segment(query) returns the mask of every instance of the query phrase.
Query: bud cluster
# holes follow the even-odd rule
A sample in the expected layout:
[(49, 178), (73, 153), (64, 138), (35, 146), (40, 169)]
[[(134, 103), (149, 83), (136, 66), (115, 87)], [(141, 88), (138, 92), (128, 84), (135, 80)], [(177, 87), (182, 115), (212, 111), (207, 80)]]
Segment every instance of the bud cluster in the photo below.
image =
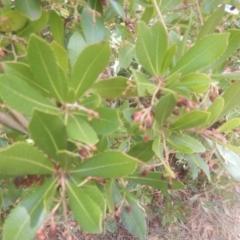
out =
[(146, 131), (146, 130), (151, 128), (153, 124), (153, 118), (151, 108), (146, 108), (144, 109), (143, 109), (139, 111), (132, 114), (132, 116), (131, 116), (134, 122), (138, 122), (139, 124), (139, 129), (145, 131)]
[[(177, 107), (185, 107), (186, 111), (186, 112), (190, 112), (192, 110), (190, 109), (195, 109), (197, 105), (196, 103), (192, 101), (187, 99), (188, 98), (183, 97), (180, 101), (177, 102)], [(176, 109), (175, 112), (176, 114)]]

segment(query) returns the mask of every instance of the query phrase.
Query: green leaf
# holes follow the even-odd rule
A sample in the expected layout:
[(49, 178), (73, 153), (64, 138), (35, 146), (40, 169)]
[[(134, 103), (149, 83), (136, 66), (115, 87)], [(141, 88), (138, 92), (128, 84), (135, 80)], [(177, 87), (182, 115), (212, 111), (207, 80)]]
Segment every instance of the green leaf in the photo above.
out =
[(90, 124), (97, 133), (97, 134), (101, 135), (105, 135), (109, 134), (113, 132), (121, 126), (121, 123), (118, 112), (117, 110), (103, 107), (100, 107), (94, 110), (97, 112), (98, 112), (100, 117), (98, 119), (94, 118), (90, 123)]
[(52, 35), (53, 35), (53, 39), (61, 46), (65, 45), (64, 44), (64, 26), (62, 18), (54, 11), (51, 11), (50, 14), (49, 19), (49, 23)]
[(205, 71), (209, 69), (212, 69), (218, 66), (224, 62), (236, 52), (239, 46), (240, 38), (240, 30), (233, 29), (226, 32), (230, 33), (228, 41), (228, 45), (224, 53), (214, 62), (209, 66), (206, 68), (202, 69), (202, 71)]
[(37, 35), (32, 35), (29, 42), (28, 53), (28, 58), (29, 64), (34, 75), (37, 83), (48, 92), (50, 96), (57, 98), (60, 102), (64, 102), (66, 100), (67, 90), (67, 78), (62, 70), (58, 65), (51, 46), (47, 43), (41, 38), (36, 36)]
[(102, 136), (100, 139), (100, 140), (96, 146), (97, 148), (98, 153), (102, 152), (110, 148), (109, 146), (110, 146), (109, 142), (109, 138), (106, 136)]
[(151, 95), (150, 94), (151, 90), (155, 90), (157, 86), (150, 81), (145, 74), (142, 73), (137, 71), (133, 71), (133, 75), (134, 81), (135, 81), (137, 86), (138, 96), (142, 97)]
[(210, 171), (209, 168), (208, 164), (204, 161), (199, 154), (186, 154), (185, 157), (188, 162), (192, 162), (193, 163), (197, 166), (205, 173), (208, 178), (209, 181), (211, 181)]
[(191, 48), (189, 49), (177, 63), (173, 69), (171, 70), (171, 74), (178, 72), (180, 72), (183, 74), (187, 74), (194, 71), (201, 69), (208, 66), (216, 60), (223, 54), (227, 47), (229, 34), (227, 33), (224, 33), (220, 34), (212, 34), (205, 37), (200, 40)]
[(42, 11), (41, 17), (38, 19), (34, 21), (28, 20), (27, 21), (23, 28), (21, 28), (18, 32), (18, 36), (23, 37), (27, 36), (26, 37), (30, 36), (30, 34), (35, 33), (37, 33), (44, 29), (44, 27), (46, 27), (48, 20), (49, 15), (48, 12), (46, 12)]
[(42, 152), (38, 151), (35, 147), (26, 143), (18, 143), (16, 144), (10, 146), (10, 147), (0, 150), (0, 174), (3, 174), (11, 176), (16, 176), (30, 174), (53, 174), (55, 170), (50, 160), (45, 157)]
[(147, 226), (146, 222), (142, 209), (139, 207), (138, 202), (131, 197), (127, 195), (126, 194), (126, 199), (127, 203), (123, 204), (121, 208), (121, 212), (120, 217), (121, 221), (126, 229), (132, 234), (136, 236), (140, 239), (146, 239)]
[(224, 3), (221, 7), (217, 8), (217, 10), (212, 14), (211, 15), (204, 24), (200, 31), (198, 35), (198, 40), (205, 36), (214, 32), (216, 27), (218, 26), (224, 14), (224, 7), (225, 9)]
[(59, 110), (49, 101), (24, 81), (17, 77), (13, 76), (9, 74), (5, 74), (0, 77), (0, 95), (6, 104), (18, 111), (27, 115), (30, 115), (34, 108), (40, 109), (40, 110), (48, 112), (55, 112)]
[(74, 32), (71, 36), (68, 43), (67, 48), (69, 54), (69, 58), (72, 69), (75, 64), (79, 55), (86, 46), (86, 43), (83, 37), (80, 33), (76, 32)]
[(106, 178), (117, 178), (121, 177), (126, 176), (134, 172), (137, 166), (137, 159), (134, 158), (122, 153), (115, 151), (107, 151), (102, 153), (101, 153), (90, 158), (86, 160), (82, 163), (75, 167), (73, 168), (75, 169), (70, 172), (74, 173), (78, 173), (79, 175), (86, 176), (92, 176)]
[(99, 107), (100, 103), (101, 103), (101, 99), (99, 95), (91, 94), (93, 95), (88, 96), (85, 98), (81, 99), (80, 104), (85, 107), (90, 109), (94, 109), (98, 107)]
[[(87, 44), (91, 44), (103, 41), (105, 39), (106, 31), (104, 24), (104, 22), (103, 17), (102, 17), (98, 15), (98, 16), (88, 7), (84, 7), (82, 11), (81, 18), (81, 24), (85, 39)], [(94, 16), (92, 15), (95, 14)], [(97, 53), (96, 51), (95, 54)]]
[(239, 105), (240, 99), (240, 81), (233, 83), (224, 91), (222, 97), (224, 101), (224, 105), (223, 109), (221, 113), (218, 117), (217, 119), (221, 119), (224, 116), (231, 110), (237, 106)]
[(217, 97), (219, 98), (216, 98), (214, 102), (211, 104), (207, 110), (207, 111), (211, 113), (210, 117), (209, 117), (207, 126), (211, 126), (214, 122), (215, 123), (222, 111), (224, 106), (224, 99), (221, 97)]
[[(133, 59), (134, 55), (134, 48), (132, 46), (128, 45), (127, 46), (123, 46), (119, 51), (119, 58), (118, 56), (119, 63), (119, 67), (122, 68), (127, 69), (130, 65)], [(113, 0), (114, 2), (116, 1), (114, 0)]]
[[(129, 175), (126, 179), (130, 181), (135, 182), (142, 185), (150, 186), (156, 189), (163, 190), (163, 189), (167, 190), (169, 188), (168, 185), (168, 180), (162, 180), (163, 174), (164, 173), (158, 172), (149, 172), (146, 176), (142, 176), (142, 174), (140, 173), (135, 173), (131, 175)], [(173, 190), (182, 189), (184, 186), (181, 182), (173, 180), (172, 181), (172, 186), (171, 190)]]
[(195, 88), (199, 86), (210, 85), (211, 81), (212, 82), (210, 77), (208, 75), (201, 73), (190, 73), (181, 78), (178, 82), (173, 83), (173, 86), (176, 87), (180, 87)]
[(47, 95), (49, 92), (40, 85), (35, 81), (34, 76), (29, 66), (24, 63), (18, 62), (4, 62), (4, 69), (5, 73), (10, 73), (8, 74), (14, 75), (18, 77), (26, 82), (37, 90), (41, 92), (43, 95)]
[(101, 222), (102, 218), (102, 214), (101, 210), (98, 205), (83, 189), (79, 188), (74, 184), (67, 182), (67, 194), (69, 198), (69, 204), (72, 211), (73, 215), (83, 231), (86, 231), (92, 233), (101, 233), (102, 229), (102, 225)]
[(161, 67), (163, 59), (164, 54), (168, 46), (168, 40), (165, 28), (164, 27), (161, 22), (156, 22), (150, 30), (148, 27), (144, 22), (140, 22), (138, 26), (138, 30), (136, 46), (136, 53), (139, 61), (144, 68), (151, 74), (156, 77), (161, 75)]
[(238, 127), (240, 124), (240, 118), (234, 118), (230, 120), (225, 123), (217, 129), (219, 133), (220, 132), (221, 134), (221, 132), (225, 132), (233, 129)]
[(68, 137), (75, 140), (85, 143), (89, 145), (94, 145), (99, 141), (95, 132), (89, 124), (89, 123), (84, 120), (79, 116), (75, 115), (69, 115), (68, 118), (67, 125), (67, 129)]
[(0, 22), (0, 28), (2, 32), (8, 32), (17, 31), (22, 28), (26, 24), (27, 18), (26, 18), (22, 15), (16, 11), (15, 10), (11, 10), (1, 15), (2, 20)]
[(232, 151), (219, 144), (215, 143), (215, 144), (217, 151), (215, 151), (215, 154), (217, 157), (221, 162), (224, 167), (230, 174), (233, 178), (239, 182), (240, 182), (240, 159), (239, 155)]
[(175, 122), (170, 126), (170, 130), (172, 131), (188, 129), (191, 128), (204, 125), (207, 121), (210, 115), (210, 113), (205, 111), (199, 111), (195, 110), (191, 112), (186, 114), (181, 117)]
[(113, 0), (109, 0), (109, 3), (110, 5), (119, 16), (121, 16), (121, 18), (125, 19), (125, 12), (123, 6), (124, 5), (120, 2)]
[(91, 89), (93, 92), (99, 95), (103, 98), (113, 98), (134, 96), (136, 95), (134, 87), (131, 87), (128, 85), (129, 81), (127, 78), (119, 76), (115, 77), (102, 80), (94, 84)]
[(41, 15), (42, 11), (41, 4), (39, 0), (15, 0), (14, 5), (15, 3), (15, 9), (20, 13), (32, 21), (39, 19)]
[(110, 55), (110, 47), (108, 42), (103, 42), (99, 43), (87, 46), (80, 54), (74, 66), (72, 76), (72, 88), (74, 89), (75, 93), (75, 100), (77, 99), (84, 94), (86, 90), (88, 90), (95, 81), (99, 75), (104, 69), (107, 65), (109, 61)]
[(65, 74), (68, 72), (68, 54), (66, 50), (60, 45), (55, 41), (52, 41), (51, 44), (51, 46), (56, 58), (59, 65), (62, 69)]
[(103, 194), (94, 182), (88, 182), (88, 183), (81, 186), (81, 188), (84, 192), (87, 195), (97, 204), (102, 213), (102, 218), (103, 220), (106, 216), (106, 201), (103, 195)]
[(210, 76), (214, 79), (236, 79), (240, 78), (240, 72), (232, 72), (230, 73), (225, 73), (217, 74), (213, 74)]
[(152, 141), (147, 141), (149, 142), (140, 142), (138, 143), (129, 150), (128, 155), (132, 156), (142, 161), (147, 162), (154, 156), (154, 153), (152, 149)]
[(205, 14), (211, 14), (218, 6), (218, 5), (223, 3), (223, 1), (221, 0), (210, 0), (212, 1), (207, 0), (203, 0), (201, 5), (202, 11)]
[(58, 154), (60, 150), (62, 150), (66, 149), (67, 141), (67, 136), (65, 126), (61, 118), (57, 115), (48, 114), (38, 111), (35, 110), (32, 116), (32, 118), (29, 125), (29, 130), (32, 138), (39, 147), (40, 148), (46, 153), (53, 157), (57, 158), (57, 154)]
[[(194, 153), (198, 153), (205, 152), (206, 150), (204, 146), (197, 140), (195, 138), (188, 136), (190, 135), (185, 135), (178, 133), (174, 133), (176, 134), (172, 134), (167, 140), (169, 143), (170, 145), (173, 141), (175, 147), (178, 146), (181, 148), (182, 147), (186, 147), (191, 151), (183, 152), (182, 150), (182, 153), (187, 153), (189, 154)], [(176, 148), (176, 150), (181, 150)]]
[(173, 60), (174, 55), (176, 54), (176, 50), (177, 50), (176, 44), (173, 45), (167, 49), (163, 57), (163, 60), (161, 68), (161, 72), (164, 73), (166, 72), (170, 65)]
[(155, 108), (155, 114), (154, 116), (160, 127), (162, 127), (165, 123), (167, 119), (171, 114), (175, 107), (177, 102), (174, 95), (173, 94), (169, 94), (165, 96), (161, 98), (160, 98)]
[(46, 218), (49, 211), (50, 206), (52, 202), (52, 198), (55, 192), (57, 179), (52, 179), (47, 181), (44, 185), (34, 190), (32, 194), (22, 201), (12, 210), (10, 214), (7, 218), (4, 224), (3, 231), (3, 240), (31, 240), (34, 238), (37, 231), (41, 226)]

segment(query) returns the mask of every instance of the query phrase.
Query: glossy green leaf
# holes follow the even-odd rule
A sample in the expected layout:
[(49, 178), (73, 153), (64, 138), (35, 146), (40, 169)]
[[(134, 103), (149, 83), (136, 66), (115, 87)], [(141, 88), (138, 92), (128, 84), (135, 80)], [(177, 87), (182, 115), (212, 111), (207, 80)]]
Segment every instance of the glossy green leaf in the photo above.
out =
[(152, 141), (147, 141), (149, 142), (142, 142), (138, 143), (129, 150), (128, 155), (132, 156), (142, 161), (147, 162), (154, 156), (154, 153), (152, 149)]
[(153, 25), (151, 29), (149, 29), (147, 25), (143, 22), (140, 22), (138, 26), (138, 30), (136, 46), (136, 52), (138, 59), (141, 64), (148, 72), (154, 76), (160, 76), (161, 72), (161, 67), (163, 59), (163, 57), (168, 45), (168, 40), (164, 26), (159, 22), (157, 22)]
[(211, 104), (207, 110), (207, 111), (211, 113), (211, 114), (208, 120), (208, 124), (206, 125), (210, 126), (217, 120), (223, 109), (224, 105), (224, 99), (221, 97), (217, 97), (219, 98), (216, 98), (214, 102)]
[(65, 126), (61, 118), (57, 115), (48, 114), (43, 112), (38, 111), (34, 111), (32, 118), (30, 122), (29, 127), (30, 134), (32, 138), (35, 142), (37, 146), (43, 150), (46, 153), (52, 157), (57, 157), (58, 152), (65, 149), (67, 144), (67, 135), (66, 131)]
[(82, 9), (81, 20), (81, 24), (85, 39), (87, 44), (91, 44), (103, 41), (105, 39), (106, 31), (104, 24), (104, 22), (103, 17), (95, 15), (93, 16), (94, 12), (89, 9), (89, 7), (84, 7), (83, 11)]
[(220, 6), (222, 7), (217, 8), (217, 10), (212, 14), (211, 15), (204, 24), (201, 29), (198, 35), (198, 39), (200, 39), (205, 36), (214, 32), (216, 27), (218, 26), (224, 14), (224, 5)]
[(4, 72), (9, 74), (14, 75), (25, 81), (30, 85), (36, 89), (36, 90), (40, 91), (43, 95), (47, 95), (49, 92), (40, 85), (35, 81), (34, 76), (29, 66), (23, 63), (19, 62), (4, 62)]
[(96, 203), (101, 211), (102, 215), (102, 219), (104, 219), (106, 216), (106, 201), (101, 190), (100, 190), (94, 182), (88, 182), (88, 183), (81, 186), (81, 188), (84, 192), (87, 195)]
[(67, 91), (67, 78), (62, 70), (57, 63), (54, 53), (50, 45), (41, 38), (36, 36), (37, 35), (32, 35), (29, 42), (28, 53), (28, 59), (30, 67), (35, 77), (36, 83), (49, 92), (51, 96), (56, 98), (63, 103), (66, 99)]
[(56, 58), (57, 62), (62, 69), (65, 74), (67, 74), (68, 70), (68, 54), (64, 47), (63, 47), (56, 42), (57, 41), (52, 41), (51, 44), (52, 49)]
[(99, 153), (104, 151), (108, 149), (109, 149), (110, 144), (109, 142), (109, 138), (106, 136), (102, 136), (100, 139), (100, 140), (96, 146)]
[(110, 78), (103, 80), (100, 81), (94, 84), (91, 89), (93, 92), (99, 95), (103, 98), (108, 98), (125, 97), (132, 96), (136, 95), (135, 89), (132, 87), (131, 87), (128, 85), (129, 81), (127, 78), (121, 76), (117, 76), (117, 77)]
[(23, 28), (21, 28), (18, 32), (18, 36), (22, 37), (29, 36), (33, 33), (37, 33), (44, 29), (44, 27), (46, 27), (48, 20), (49, 15), (48, 12), (42, 11), (41, 17), (38, 19), (34, 21), (30, 20), (27, 20), (27, 21)]
[(233, 29), (228, 31), (229, 34), (228, 45), (224, 53), (212, 64), (206, 68), (202, 69), (202, 71), (206, 71), (208, 69), (212, 69), (218, 66), (223, 63), (236, 52), (239, 46), (240, 38), (240, 30), (236, 29)]
[[(169, 141), (169, 140), (172, 141), (168, 143), (172, 144), (170, 143), (172, 142), (176, 144), (178, 146), (182, 147), (186, 147), (191, 150), (190, 151), (184, 152), (181, 153), (198, 153), (205, 152), (206, 150), (205, 148), (199, 141), (192, 137), (188, 135), (184, 135), (179, 133), (174, 133), (176, 134), (173, 134), (166, 140)], [(175, 148), (177, 149), (175, 150), (181, 150), (179, 149)]]
[(85, 107), (89, 109), (94, 109), (98, 107), (99, 107), (100, 103), (101, 103), (101, 99), (99, 95), (91, 94), (93, 95), (88, 96), (85, 98), (81, 99), (80, 104)]
[(126, 176), (134, 172), (137, 166), (137, 159), (134, 158), (125, 154), (115, 151), (107, 151), (102, 153), (101, 153), (90, 158), (86, 160), (82, 163), (75, 167), (74, 168), (71, 172), (74, 173), (78, 173), (79, 175), (86, 176), (92, 176), (106, 178), (117, 178), (121, 177)]
[(167, 119), (171, 114), (175, 107), (177, 102), (175, 97), (173, 94), (169, 94), (165, 96), (161, 98), (160, 98), (155, 108), (155, 114), (154, 116), (160, 127), (162, 127), (165, 123)]
[(143, 240), (146, 239), (147, 226), (145, 218), (142, 210), (139, 206), (137, 201), (131, 197), (127, 195), (126, 198), (127, 203), (124, 203), (121, 208), (121, 212), (120, 217), (121, 221), (126, 229), (132, 234)]
[(176, 54), (176, 50), (177, 50), (176, 44), (173, 45), (167, 49), (163, 57), (163, 60), (161, 68), (161, 72), (164, 73), (166, 72), (170, 65), (173, 60), (174, 55)]
[(68, 136), (69, 138), (85, 143), (89, 145), (94, 145), (99, 141), (95, 132), (89, 124), (88, 122), (87, 122), (79, 116), (77, 115), (73, 115), (73, 114), (68, 116), (67, 127), (66, 126)]
[(71, 66), (72, 67), (74, 66), (76, 62), (79, 55), (86, 46), (86, 43), (82, 35), (78, 32), (74, 32), (71, 36), (68, 43), (67, 48), (69, 54), (69, 58)]
[(220, 132), (225, 132), (233, 129), (238, 127), (240, 124), (240, 118), (234, 118), (228, 121), (222, 125), (217, 129), (219, 133)]
[[(134, 48), (132, 46), (128, 45), (127, 46), (123, 46), (119, 51), (119, 56), (118, 58), (119, 62), (119, 66), (120, 68), (124, 68), (125, 69), (129, 67), (133, 59), (134, 55)], [(112, 0), (114, 1), (116, 0)]]
[(11, 176), (15, 176), (29, 174), (47, 174), (54, 173), (54, 168), (52, 164), (49, 159), (46, 158), (43, 153), (39, 151), (34, 147), (33, 146), (26, 143), (18, 143), (6, 148), (0, 150), (0, 174), (3, 174)]
[(110, 47), (108, 42), (103, 42), (99, 43), (87, 46), (80, 54), (74, 66), (72, 76), (72, 88), (74, 89), (75, 93), (75, 100), (77, 99), (85, 93), (85, 91), (89, 89), (96, 80), (98, 76), (104, 69), (107, 65), (109, 61), (110, 55)]
[(240, 159), (239, 155), (223, 146), (219, 144), (215, 143), (215, 144), (217, 151), (215, 151), (215, 154), (225, 168), (233, 178), (239, 182), (240, 182)]
[(200, 40), (191, 48), (189, 49), (177, 63), (173, 69), (172, 68), (171, 73), (175, 73), (180, 72), (183, 74), (186, 74), (200, 69), (206, 67), (212, 63), (216, 60), (223, 54), (227, 47), (228, 43), (229, 34), (227, 33), (223, 33), (221, 34), (212, 34), (205, 37)]
[(208, 75), (201, 73), (191, 73), (187, 75), (186, 75), (179, 80), (179, 82), (175, 82), (173, 85), (174, 87), (176, 86), (180, 87), (195, 88), (199, 86), (208, 85), (212, 82), (210, 77)]
[[(131, 175), (126, 178), (127, 179), (130, 181), (138, 183), (138, 184), (150, 186), (156, 189), (163, 190), (163, 189), (167, 190), (168, 188), (168, 180), (162, 180), (163, 174), (162, 172), (149, 172), (146, 176), (142, 176), (142, 174), (140, 173), (135, 173)], [(173, 180), (172, 181), (172, 186), (171, 190), (173, 190), (182, 189), (184, 186), (181, 182)]]
[(0, 95), (4, 102), (11, 107), (16, 110), (27, 115), (30, 115), (34, 108), (42, 110), (48, 112), (56, 112), (58, 109), (49, 101), (41, 94), (29, 85), (24, 81), (17, 77), (13, 76), (9, 74), (5, 74), (0, 77)]
[(42, 9), (41, 4), (39, 0), (16, 0), (14, 1), (15, 7), (15, 9), (20, 13), (32, 21), (39, 19), (41, 15), (42, 11)]
[(67, 192), (69, 199), (69, 204), (72, 211), (73, 215), (78, 223), (81, 227), (82, 230), (92, 233), (100, 233), (102, 230), (101, 220), (102, 218), (102, 214), (101, 210), (96, 202), (87, 194), (85, 192), (83, 189), (79, 188), (74, 184), (68, 182), (67, 185)]
[(205, 14), (210, 14), (215, 10), (216, 10), (220, 3), (221, 4), (224, 2), (221, 0), (214, 0), (208, 1), (210, 0), (203, 0), (201, 5), (202, 11)]
[(110, 5), (119, 16), (124, 19), (125, 17), (125, 13), (123, 5), (121, 4), (122, 3), (114, 0), (109, 0), (109, 3)]
[(188, 162), (192, 162), (193, 163), (201, 169), (206, 175), (207, 176), (209, 181), (211, 181), (211, 179), (209, 167), (208, 165), (204, 160), (199, 154), (186, 154), (185, 157)]
[(60, 46), (63, 46), (64, 42), (64, 26), (62, 18), (54, 11), (51, 11), (50, 13), (49, 20), (49, 24), (53, 38)]
[(99, 113), (99, 118), (93, 118), (93, 119), (90, 123), (90, 124), (97, 133), (97, 134), (101, 135), (105, 135), (109, 134), (113, 132), (121, 126), (121, 123), (118, 112), (117, 110), (103, 107), (100, 107), (94, 110)]
[(31, 240), (34, 238), (37, 231), (41, 226), (46, 218), (49, 211), (50, 206), (52, 203), (52, 199), (54, 194), (56, 190), (56, 179), (51, 179), (44, 183), (44, 185), (39, 187), (35, 189), (33, 193), (19, 203), (11, 212), (4, 224), (3, 231), (3, 240)]
[(240, 78), (240, 73), (239, 71), (237, 72), (226, 73), (218, 74), (213, 74), (210, 76), (214, 79), (236, 79)]
[(150, 81), (145, 74), (142, 73), (137, 71), (133, 71), (133, 75), (134, 81), (135, 81), (137, 86), (138, 96), (142, 97), (147, 96), (149, 96), (151, 91), (152, 90), (156, 89), (157, 86)]
[(204, 125), (207, 121), (210, 115), (210, 113), (205, 111), (199, 111), (195, 110), (186, 114), (181, 117), (175, 122), (170, 126), (170, 130), (172, 131), (188, 129), (191, 128)]
[(15, 10), (11, 10), (5, 13), (1, 16), (2, 20), (0, 22), (0, 28), (2, 32), (9, 32), (16, 31), (22, 28), (26, 24), (27, 18), (22, 15)]
[(234, 108), (239, 105), (240, 99), (240, 81), (239, 81), (232, 84), (226, 89), (221, 97), (223, 98), (224, 102), (224, 106), (221, 113), (218, 117), (217, 119), (219, 119), (226, 115), (228, 112)]

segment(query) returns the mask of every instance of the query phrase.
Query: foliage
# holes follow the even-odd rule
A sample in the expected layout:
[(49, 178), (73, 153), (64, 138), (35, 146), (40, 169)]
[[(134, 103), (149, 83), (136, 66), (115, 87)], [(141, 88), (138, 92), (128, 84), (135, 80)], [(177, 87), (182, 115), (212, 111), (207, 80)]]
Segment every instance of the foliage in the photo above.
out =
[(172, 205), (170, 192), (188, 185), (182, 176), (182, 172), (193, 180), (205, 176), (204, 181), (210, 181), (216, 175), (222, 176), (226, 171), (230, 178), (240, 181), (240, 167), (238, 127), (240, 123), (238, 107), (240, 96), (239, 73), (234, 71), (231, 60), (235, 56), (240, 40), (240, 31), (237, 22), (233, 29), (219, 29), (224, 22), (232, 22), (224, 12), (224, 5), (217, 7), (224, 1), (203, 1), (199, 6), (195, 1), (165, 0), (160, 1), (130, 0), (87, 0), (55, 0), (17, 0), (13, 2), (2, 0), (0, 8), (1, 45), (0, 50), (1, 61), (0, 92), (1, 107), (0, 112), (1, 131), (0, 148), (1, 209), (4, 213), (3, 240), (43, 238), (43, 225), (49, 223), (52, 235), (56, 231), (55, 216), (62, 212), (65, 221), (74, 216), (82, 230), (92, 233), (101, 233), (104, 219), (111, 217), (121, 222), (130, 233), (141, 239), (146, 239), (146, 212), (139, 202), (138, 189), (143, 193), (159, 189), (166, 198), (166, 208), (161, 211), (164, 215), (163, 224), (185, 219), (180, 210), (181, 204)]

